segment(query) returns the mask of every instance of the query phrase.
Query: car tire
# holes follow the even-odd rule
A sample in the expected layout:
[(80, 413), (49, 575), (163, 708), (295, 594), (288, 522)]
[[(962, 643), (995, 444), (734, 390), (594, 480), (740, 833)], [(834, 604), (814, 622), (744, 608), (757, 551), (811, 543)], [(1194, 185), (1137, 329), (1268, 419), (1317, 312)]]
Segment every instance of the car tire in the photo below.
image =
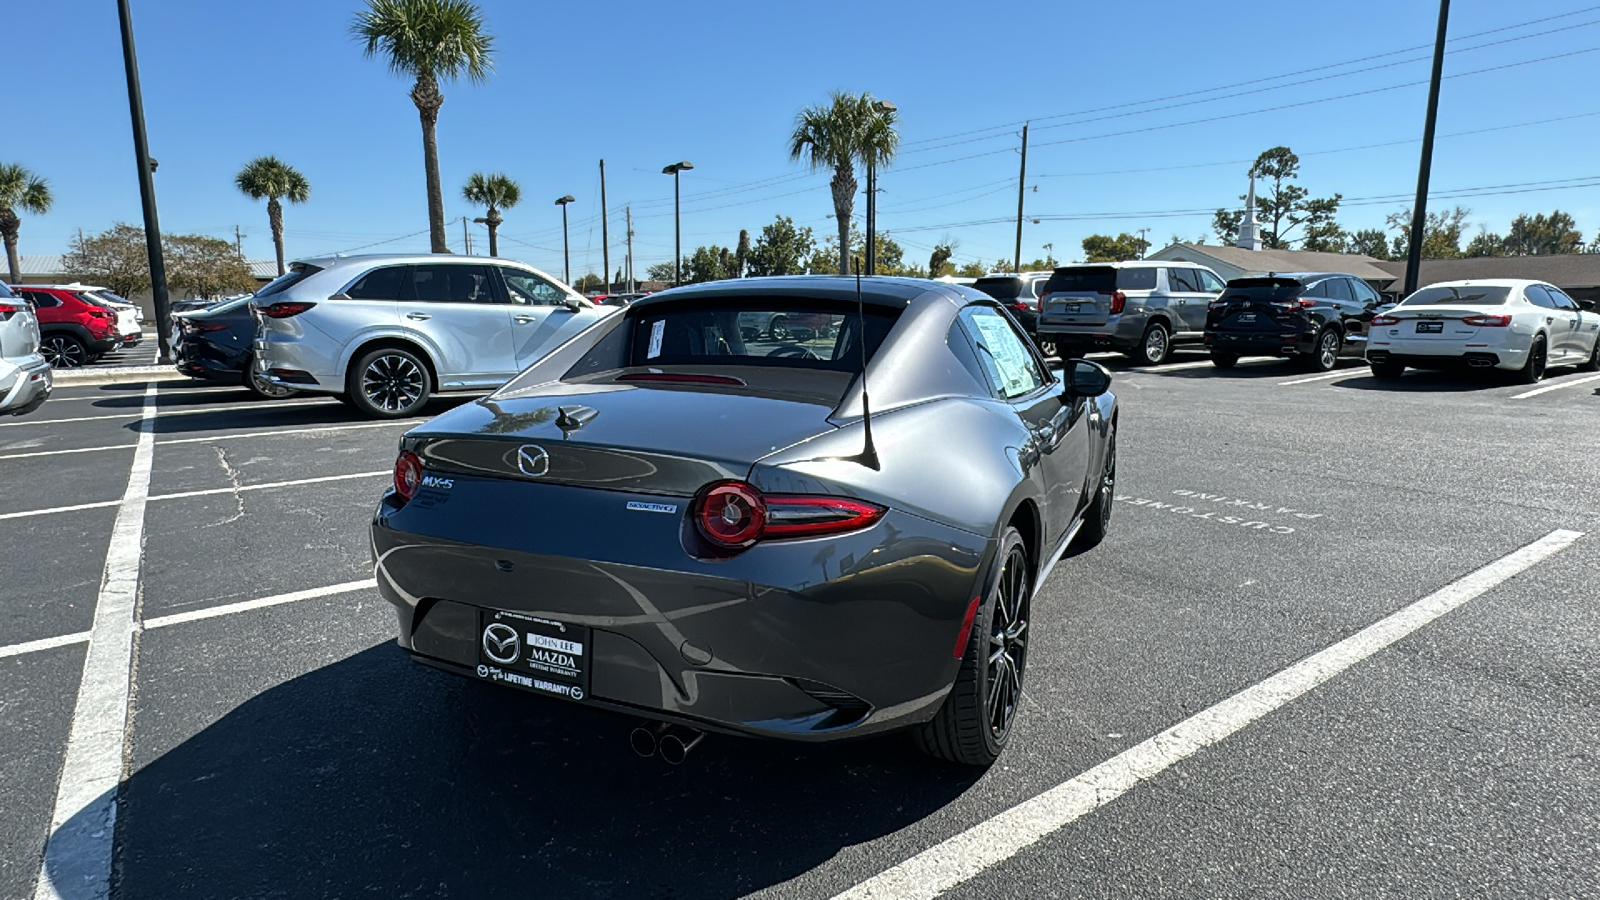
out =
[[(1037, 341), (1038, 348), (1043, 356), (1047, 358), (1060, 358), (1059, 350), (1057, 346), (1053, 341), (1045, 340)], [(1600, 342), (1597, 342), (1597, 346), (1600, 346)]]
[(1113, 422), (1107, 439), (1106, 454), (1095, 490), (1095, 497), (1084, 514), (1082, 525), (1074, 542), (1078, 550), (1088, 550), (1100, 544), (1107, 534), (1115, 499), (1116, 459), (1116, 426)]
[(1211, 355), (1211, 361), (1216, 368), (1229, 369), (1236, 367), (1239, 357), (1233, 354), (1213, 352)]
[[(956, 764), (985, 767), (994, 763), (1009, 741), (1020, 704), (1025, 671), (1033, 571), (1022, 536), (1014, 526), (1007, 526), (1000, 540), (995, 575), (974, 618), (956, 678), (949, 695), (933, 719), (917, 728), (912, 734), (919, 748), (930, 755)], [(997, 654), (990, 651), (995, 645), (1001, 648)]]
[(273, 384), (255, 371), (253, 357), (246, 360), (246, 366), (242, 379), (243, 385), (258, 397), (265, 399), (281, 399), (293, 396), (299, 392), (293, 389)]
[(40, 343), (40, 352), (53, 368), (73, 368), (80, 367), (92, 361), (85, 345), (74, 336), (62, 333), (50, 333), (44, 335)]
[(1147, 326), (1137, 346), (1128, 353), (1136, 365), (1159, 365), (1169, 357), (1171, 352), (1170, 331), (1158, 321)]
[(416, 353), (395, 347), (382, 347), (361, 355), (350, 368), (346, 380), (347, 395), (356, 409), (371, 418), (399, 418), (416, 414), (427, 402), (431, 396), (430, 370)]
[(1369, 363), (1373, 377), (1382, 380), (1394, 380), (1402, 377), (1406, 366), (1402, 363), (1386, 361), (1384, 362), (1373, 362)]
[(1522, 367), (1513, 373), (1514, 382), (1521, 384), (1535, 384), (1542, 380), (1544, 376), (1547, 362), (1547, 345), (1545, 337), (1541, 335), (1536, 335), (1530, 347), (1527, 359)]
[(1329, 372), (1337, 366), (1339, 353), (1342, 343), (1342, 336), (1336, 328), (1328, 327), (1319, 332), (1314, 340), (1312, 352), (1303, 357), (1303, 368), (1312, 372)]
[(1589, 372), (1593, 372), (1600, 371), (1600, 337), (1597, 337), (1595, 345), (1588, 360), (1578, 366), (1578, 371)]

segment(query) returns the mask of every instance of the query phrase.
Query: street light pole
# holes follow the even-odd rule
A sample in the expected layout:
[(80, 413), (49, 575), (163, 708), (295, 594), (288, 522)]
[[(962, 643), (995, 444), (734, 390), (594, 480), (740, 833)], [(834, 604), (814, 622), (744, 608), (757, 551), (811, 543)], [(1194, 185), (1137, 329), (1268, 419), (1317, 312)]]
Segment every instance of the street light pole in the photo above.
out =
[(1416, 197), (1411, 225), (1404, 289), (1406, 297), (1417, 290), (1419, 278), (1426, 221), (1426, 206), (1431, 170), (1431, 163), (1437, 110), (1446, 40), (1449, 0), (1440, 0), (1440, 7), (1420, 162)]
[(569, 287), (571, 286), (570, 269), (570, 254), (568, 238), (568, 228), (567, 205), (576, 200), (572, 195), (567, 195), (555, 200), (556, 205), (561, 206), (563, 222), (563, 245), (564, 267), (564, 280)]
[(663, 167), (663, 174), (671, 174), (674, 178), (674, 216), (675, 224), (674, 286), (681, 284), (681, 226), (679, 176), (681, 171), (694, 169), (693, 164), (685, 160)]
[[(876, 201), (875, 154), (869, 154), (867, 160), (866, 242), (865, 252), (866, 272), (869, 276), (876, 274), (876, 232), (875, 225)], [(874, 113), (890, 119), (897, 108), (893, 102), (879, 99), (873, 106)]]
[(158, 363), (164, 365), (172, 363), (168, 337), (169, 321), (169, 300), (153, 181), (154, 164), (149, 155), (132, 28), (129, 0), (118, 0), (121, 33), (142, 205), (159, 352)]

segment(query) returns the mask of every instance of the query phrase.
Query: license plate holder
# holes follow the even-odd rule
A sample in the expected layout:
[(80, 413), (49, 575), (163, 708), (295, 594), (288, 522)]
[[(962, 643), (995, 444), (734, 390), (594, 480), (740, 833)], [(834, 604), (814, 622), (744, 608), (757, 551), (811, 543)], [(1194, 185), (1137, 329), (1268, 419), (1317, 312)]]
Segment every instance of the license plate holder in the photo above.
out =
[(1238, 315), (1237, 320), (1242, 323), (1252, 323), (1256, 321), (1256, 313), (1242, 313)]
[(480, 679), (542, 694), (581, 702), (589, 696), (593, 649), (591, 628), (509, 611), (479, 609), (478, 662), (474, 673)]
[(1422, 334), (1433, 334), (1442, 333), (1443, 322), (1434, 322), (1418, 321), (1415, 326), (1415, 333)]

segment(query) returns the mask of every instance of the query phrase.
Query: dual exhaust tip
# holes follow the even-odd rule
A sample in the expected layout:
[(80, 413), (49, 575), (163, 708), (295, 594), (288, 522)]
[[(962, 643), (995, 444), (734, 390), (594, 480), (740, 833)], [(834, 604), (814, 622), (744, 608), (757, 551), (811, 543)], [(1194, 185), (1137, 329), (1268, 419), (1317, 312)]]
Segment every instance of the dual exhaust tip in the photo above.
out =
[(629, 740), (631, 749), (640, 757), (647, 758), (658, 755), (670, 765), (680, 765), (686, 760), (689, 753), (705, 739), (705, 732), (661, 722), (637, 727), (631, 732)]

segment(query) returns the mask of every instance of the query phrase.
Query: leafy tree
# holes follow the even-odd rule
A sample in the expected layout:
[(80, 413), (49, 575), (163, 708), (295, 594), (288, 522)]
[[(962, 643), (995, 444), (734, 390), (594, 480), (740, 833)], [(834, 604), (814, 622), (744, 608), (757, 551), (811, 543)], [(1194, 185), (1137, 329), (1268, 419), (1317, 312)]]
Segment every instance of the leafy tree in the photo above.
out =
[(957, 270), (955, 274), (960, 277), (982, 277), (988, 273), (988, 270), (981, 261), (973, 261), (962, 266)]
[[(1256, 197), (1256, 213), (1263, 230), (1262, 245), (1269, 249), (1289, 249), (1298, 241), (1311, 240), (1324, 246), (1342, 233), (1334, 221), (1342, 196), (1336, 193), (1331, 198), (1312, 199), (1307, 190), (1292, 182), (1299, 177), (1299, 158), (1287, 147), (1279, 146), (1260, 153), (1249, 172), (1250, 176), (1265, 182)], [(1218, 209), (1213, 215), (1213, 229), (1222, 244), (1236, 244), (1243, 211)], [(1291, 236), (1295, 229), (1304, 227), (1299, 238)]]
[(1082, 246), (1085, 262), (1108, 262), (1140, 259), (1148, 249), (1148, 242), (1137, 235), (1124, 232), (1115, 237), (1097, 234), (1083, 238)]
[(1513, 220), (1504, 240), (1505, 252), (1514, 256), (1564, 254), (1581, 252), (1583, 245), (1581, 233), (1577, 230), (1575, 220), (1568, 214), (1557, 209), (1548, 216), (1541, 214), (1530, 216), (1522, 213)]
[[(581, 277), (573, 287), (580, 293), (597, 292), (605, 289), (604, 279), (600, 275), (590, 272)], [(671, 263), (666, 264), (670, 272)], [(654, 267), (652, 267), (652, 278), (654, 274)], [(670, 280), (670, 277), (663, 280)]]
[(464, 76), (472, 82), (483, 82), (492, 69), (492, 36), (484, 32), (484, 20), (476, 5), (468, 0), (367, 0), (367, 9), (358, 13), (351, 27), (352, 34), (364, 44), (364, 53), (369, 59), (382, 54), (394, 74), (415, 80), (410, 95), (419, 112), (423, 137), (431, 248), (434, 253), (448, 253), (436, 139), (437, 116), (444, 99), (439, 83)]
[(77, 235), (62, 262), (67, 274), (77, 281), (101, 285), (122, 296), (129, 297), (151, 287), (148, 253), (143, 229), (126, 223), (120, 223), (97, 235)]
[(737, 260), (735, 252), (725, 247), (713, 245), (700, 247), (683, 263), (684, 283), (688, 284), (727, 279), (736, 277)]
[(937, 278), (947, 274), (946, 269), (948, 268), (953, 270), (952, 259), (955, 249), (951, 242), (942, 242), (936, 245), (930, 256), (928, 267), (928, 276)]
[(880, 111), (871, 93), (852, 94), (836, 91), (830, 95), (830, 102), (806, 107), (798, 114), (789, 142), (791, 160), (807, 162), (813, 171), (832, 169), (833, 175), (830, 184), (838, 229), (839, 274), (849, 274), (849, 226), (857, 185), (855, 167), (857, 163), (885, 167), (892, 162), (900, 139), (894, 126), (898, 115), (893, 111)]
[(1382, 229), (1371, 228), (1359, 230), (1351, 235), (1348, 249), (1350, 253), (1366, 255), (1375, 259), (1385, 260), (1390, 258), (1388, 238)]
[(463, 198), (469, 202), (485, 206), (487, 211), (484, 220), (488, 232), (491, 256), (498, 256), (497, 230), (504, 220), (500, 213), (502, 209), (509, 209), (521, 201), (520, 184), (502, 173), (484, 174), (475, 172), (468, 179), (462, 190)]
[(810, 226), (796, 227), (792, 219), (785, 216), (777, 216), (773, 222), (763, 227), (760, 237), (756, 240), (749, 253), (747, 274), (753, 276), (801, 274), (807, 271), (808, 264), (814, 261), (815, 241)]
[(745, 277), (747, 267), (751, 252), (751, 244), (748, 230), (741, 229), (735, 251), (736, 264), (737, 268), (732, 277)]
[(1011, 273), (1015, 271), (1014, 262), (1009, 259), (999, 259), (991, 266), (990, 271), (996, 273)]
[(278, 274), (282, 275), (286, 272), (283, 241), (283, 220), (281, 198), (298, 205), (309, 200), (309, 182), (302, 173), (273, 156), (262, 156), (251, 161), (236, 175), (235, 183), (239, 190), (255, 200), (266, 199), (269, 223), (274, 245)]
[[(864, 270), (866, 254), (865, 235), (858, 229), (850, 228), (849, 270), (852, 274), (861, 266), (863, 275), (903, 275), (904, 263), (904, 252), (902, 247), (885, 232), (880, 231), (875, 234), (875, 272), (869, 273)], [(838, 257), (837, 240), (830, 236), (818, 253), (819, 260), (824, 257), (831, 259)], [(813, 273), (832, 270), (831, 263), (812, 269)]]
[(1463, 257), (1502, 257), (1506, 255), (1505, 239), (1501, 235), (1481, 230), (1468, 244), (1461, 253)]
[(52, 207), (53, 200), (47, 181), (18, 164), (0, 164), (0, 236), (5, 246), (11, 283), (20, 283), (21, 279), (18, 243), (20, 224), (19, 211), (42, 216)]
[(1299, 250), (1344, 253), (1349, 252), (1350, 236), (1329, 215), (1326, 220), (1308, 225)]
[[(1462, 255), (1460, 242), (1466, 219), (1471, 211), (1458, 205), (1450, 210), (1426, 213), (1422, 257), (1426, 259), (1444, 259), (1457, 258)], [(1391, 258), (1398, 260), (1407, 260), (1412, 211), (1405, 209), (1391, 214), (1385, 218), (1390, 228), (1401, 232), (1393, 240), (1391, 247)]]
[[(673, 261), (669, 261), (653, 264), (647, 268), (647, 276), (648, 280), (671, 283), (674, 279), (676, 274)], [(687, 268), (687, 260), (683, 260), (682, 265)]]
[(252, 290), (257, 286), (248, 265), (238, 254), (232, 242), (203, 235), (163, 235), (164, 260), (168, 270), (168, 281), (171, 288), (190, 296), (209, 300)]

